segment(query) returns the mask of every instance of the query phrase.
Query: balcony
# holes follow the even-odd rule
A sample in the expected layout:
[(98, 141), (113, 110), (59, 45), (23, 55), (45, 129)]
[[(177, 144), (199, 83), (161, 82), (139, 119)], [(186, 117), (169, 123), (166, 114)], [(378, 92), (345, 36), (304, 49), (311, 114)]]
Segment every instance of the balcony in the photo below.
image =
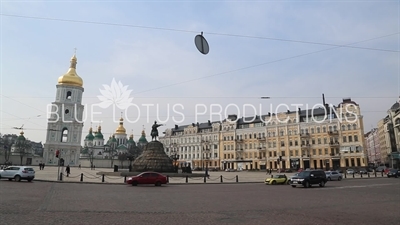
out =
[(243, 142), (243, 139), (239, 138), (241, 139), (235, 139), (237, 143), (238, 142)]
[(309, 144), (302, 144), (301, 147), (303, 149), (308, 149), (312, 146)]
[(258, 137), (257, 140), (260, 141), (265, 141), (267, 139), (264, 137)]
[(310, 138), (310, 133), (304, 133), (300, 134), (300, 137), (303, 138)]
[(332, 146), (339, 146), (339, 142), (329, 142), (329, 145)]
[(339, 133), (336, 129), (336, 131), (328, 131), (328, 135), (333, 136), (339, 135)]

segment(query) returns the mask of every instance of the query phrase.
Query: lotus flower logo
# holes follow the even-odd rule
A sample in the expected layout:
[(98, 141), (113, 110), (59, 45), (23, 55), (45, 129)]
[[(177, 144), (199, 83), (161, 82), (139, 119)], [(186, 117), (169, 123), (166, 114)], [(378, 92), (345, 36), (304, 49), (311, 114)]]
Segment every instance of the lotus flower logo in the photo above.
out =
[(124, 86), (120, 81), (117, 83), (114, 78), (113, 79), (110, 86), (106, 85), (103, 85), (104, 89), (105, 90), (100, 90), (101, 95), (97, 96), (100, 101), (99, 106), (102, 108), (107, 108), (112, 105), (116, 106), (120, 109), (127, 109), (132, 103), (133, 98), (130, 98), (130, 94), (133, 90), (128, 90), (128, 86)]

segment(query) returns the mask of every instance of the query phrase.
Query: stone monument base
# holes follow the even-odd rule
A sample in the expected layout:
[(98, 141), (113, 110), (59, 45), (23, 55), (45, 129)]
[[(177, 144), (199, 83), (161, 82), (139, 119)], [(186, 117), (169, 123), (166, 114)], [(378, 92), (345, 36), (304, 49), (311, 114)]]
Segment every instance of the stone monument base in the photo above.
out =
[(156, 172), (165, 173), (172, 173), (176, 171), (173, 165), (173, 160), (169, 157), (168, 157), (164, 151), (164, 147), (162, 143), (158, 141), (152, 141), (147, 144), (144, 148), (143, 152), (139, 157), (134, 160), (132, 167), (133, 171), (140, 172), (152, 171)]

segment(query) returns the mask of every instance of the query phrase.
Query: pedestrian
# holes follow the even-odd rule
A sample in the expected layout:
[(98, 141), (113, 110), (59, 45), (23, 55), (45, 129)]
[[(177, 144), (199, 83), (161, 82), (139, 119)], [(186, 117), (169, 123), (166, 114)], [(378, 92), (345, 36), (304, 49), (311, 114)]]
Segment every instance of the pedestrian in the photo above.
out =
[(39, 163), (39, 168), (41, 171), (42, 167), (42, 163)]
[(69, 177), (70, 172), (70, 168), (68, 164), (66, 168), (67, 177)]
[(79, 164), (79, 169), (81, 169), (81, 164)]
[(46, 163), (42, 163), (42, 170), (44, 170), (45, 164)]
[(93, 165), (93, 170), (95, 170), (95, 165)]

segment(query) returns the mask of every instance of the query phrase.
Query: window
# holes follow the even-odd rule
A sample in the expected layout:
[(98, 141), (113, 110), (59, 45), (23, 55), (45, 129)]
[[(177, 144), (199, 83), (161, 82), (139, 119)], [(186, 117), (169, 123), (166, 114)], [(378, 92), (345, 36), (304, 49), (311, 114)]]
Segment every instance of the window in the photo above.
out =
[(353, 124), (353, 130), (356, 130), (357, 129), (357, 125), (355, 124)]
[(293, 133), (290, 131), (288, 131), (288, 135), (291, 135)]
[(70, 99), (69, 100), (71, 99), (71, 95), (72, 95), (71, 91), (67, 91), (66, 95), (66, 99)]
[(322, 149), (319, 149), (318, 151), (319, 155), (322, 155)]
[(293, 142), (291, 141), (289, 141), (289, 146), (293, 146)]
[(324, 138), (324, 144), (327, 144), (327, 138)]
[(317, 133), (320, 133), (320, 127), (317, 127)]
[(347, 126), (348, 131), (349, 130), (351, 130), (351, 125), (349, 123)]
[(284, 141), (281, 141), (281, 147), (284, 147), (285, 145)]
[(321, 144), (321, 140), (322, 139), (318, 138), (318, 144)]
[(62, 130), (61, 141), (62, 142), (67, 142), (68, 140), (68, 130), (69, 129), (65, 128)]
[(337, 127), (336, 124), (333, 128), (334, 131), (337, 131)]
[(346, 126), (344, 125), (342, 125), (342, 129), (343, 131), (346, 130)]
[(343, 136), (343, 142), (347, 142), (347, 137), (345, 136)]
[(325, 151), (325, 155), (328, 155), (328, 149), (326, 148), (323, 150)]
[(252, 134), (249, 134), (249, 139), (253, 138), (252, 137)]
[(314, 131), (314, 128), (311, 128), (311, 132), (313, 135)]
[(295, 146), (298, 146), (298, 141), (296, 139), (295, 144)]
[(323, 132), (326, 133), (326, 127), (324, 125), (323, 130)]
[(315, 139), (312, 139), (312, 143), (314, 146), (315, 142)]
[(349, 143), (350, 142), (354, 141), (352, 140), (352, 136), (348, 136)]
[(358, 136), (356, 135), (354, 135), (354, 141), (357, 142), (358, 142)]
[(284, 131), (281, 130), (280, 132), (280, 136), (284, 136)]

